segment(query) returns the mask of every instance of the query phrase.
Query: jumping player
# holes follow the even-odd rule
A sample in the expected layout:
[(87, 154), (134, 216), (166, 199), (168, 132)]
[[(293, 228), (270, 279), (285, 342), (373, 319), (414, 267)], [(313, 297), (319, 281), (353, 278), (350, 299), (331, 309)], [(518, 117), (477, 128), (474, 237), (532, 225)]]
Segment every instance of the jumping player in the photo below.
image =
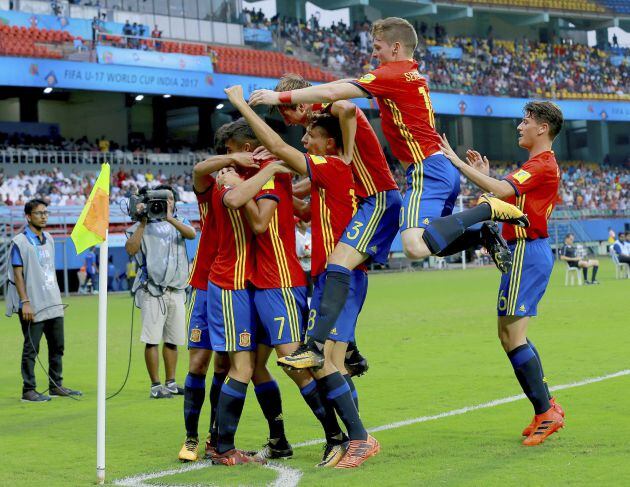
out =
[[(356, 118), (357, 124), (351, 168), (354, 176), (358, 208), (332, 253), (328, 257), (328, 265), (322, 279), (322, 295), (316, 306), (311, 306), (315, 311), (316, 319), (324, 322), (324, 326), (315, 326), (309, 334), (318, 353), (305, 355), (306, 348), (301, 348), (289, 356), (280, 359), (279, 363), (289, 365), (299, 361), (315, 358), (308, 366), (319, 366), (323, 361), (322, 351), (329, 332), (328, 322), (335, 323), (345, 304), (350, 287), (351, 271), (368, 259), (383, 265), (387, 263), (390, 247), (398, 231), (398, 221), (402, 200), (397, 186), (377, 137), (363, 112), (351, 102), (341, 100), (328, 105), (313, 104), (283, 105), (277, 107), (287, 125), (297, 124), (306, 127), (317, 113), (328, 113), (341, 120), (350, 115)], [(282, 92), (310, 87), (311, 84), (298, 75), (293, 74), (282, 77), (275, 89)]]
[(553, 255), (548, 242), (547, 222), (553, 210), (559, 189), (560, 173), (552, 148), (553, 141), (562, 128), (563, 116), (560, 110), (555, 104), (545, 101), (525, 104), (523, 118), (518, 128), (519, 146), (529, 151), (529, 160), (501, 181), (488, 176), (489, 166), (487, 158), (482, 158), (477, 151), (468, 151), (468, 165), (457, 157), (444, 136), (441, 148), (454, 165), (471, 181), (485, 191), (491, 192), (500, 198), (515, 204), (528, 215), (531, 225), (526, 229), (507, 224), (503, 224), (503, 235), (515, 257), (511, 271), (502, 275), (498, 300), (498, 332), (501, 343), (508, 356), (520, 385), (534, 407), (535, 415), (531, 423), (523, 432), (525, 446), (539, 445), (549, 436), (564, 426), (564, 412), (551, 396), (547, 387), (539, 355), (535, 347), (527, 337), (529, 318), (537, 315), (537, 306), (545, 291), (553, 268)]
[[(325, 265), (326, 258), (333, 250), (337, 241), (355, 211), (354, 184), (349, 164), (351, 160), (354, 146), (354, 137), (348, 137), (353, 119), (341, 123), (329, 115), (319, 117), (312, 123), (303, 139), (307, 151), (306, 155), (287, 144), (267, 125), (254, 112), (243, 99), (242, 87), (237, 85), (225, 90), (231, 103), (241, 112), (263, 145), (272, 153), (293, 169), (302, 174), (309, 174), (312, 184), (311, 194), (314, 211), (313, 218), (313, 265)], [(346, 452), (335, 468), (354, 468), (380, 451), (380, 445), (365, 429), (360, 418), (348, 384), (334, 364), (332, 356), (339, 353), (343, 362), (347, 344), (328, 339), (323, 354), (328, 357), (321, 369), (312, 372), (318, 384), (332, 403), (347, 429), (350, 440)], [(323, 254), (323, 259), (318, 259), (319, 252)], [(309, 321), (310, 328), (313, 324)]]
[[(312, 103), (327, 103), (359, 97), (374, 97), (378, 99), (384, 134), (390, 144), (392, 152), (401, 162), (407, 173), (408, 190), (405, 195), (400, 216), (400, 225), (403, 247), (408, 259), (421, 259), (433, 254), (442, 256), (458, 252), (471, 244), (471, 237), (488, 248), (498, 267), (503, 271), (508, 269), (509, 253), (496, 233), (486, 232), (487, 241), (481, 242), (482, 232), (466, 233), (469, 227), (487, 220), (506, 221), (527, 227), (527, 219), (520, 210), (490, 195), (483, 195), (477, 207), (450, 217), (459, 191), (459, 172), (440, 151), (440, 138), (435, 129), (435, 117), (426, 80), (418, 71), (418, 65), (412, 58), (417, 42), (417, 35), (412, 25), (404, 19), (391, 17), (374, 22), (372, 31), (374, 48), (373, 57), (380, 62), (380, 67), (355, 81), (339, 81), (281, 93), (268, 90), (257, 90), (250, 96), (250, 104), (289, 105)], [(319, 316), (314, 330), (307, 334), (312, 337), (320, 337), (329, 332), (343, 304), (342, 286), (338, 286), (337, 294), (331, 297), (329, 311)], [(307, 341), (310, 346), (291, 361), (294, 367), (305, 368), (321, 362), (320, 345), (315, 344), (316, 339)]]

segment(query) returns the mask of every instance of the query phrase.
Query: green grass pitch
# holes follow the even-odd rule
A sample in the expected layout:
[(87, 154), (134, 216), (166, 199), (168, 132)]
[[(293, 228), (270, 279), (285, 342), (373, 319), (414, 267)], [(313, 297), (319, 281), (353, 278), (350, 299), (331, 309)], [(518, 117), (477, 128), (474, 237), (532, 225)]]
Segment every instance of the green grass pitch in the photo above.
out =
[[(296, 449), (294, 458), (282, 464), (304, 472), (299, 486), (332, 485), (355, 486), (448, 485), (626, 485), (630, 476), (630, 375), (559, 391), (556, 396), (567, 411), (566, 427), (538, 448), (522, 447), (520, 432), (533, 416), (530, 404), (524, 400), (375, 433), (382, 446), (382, 453), (354, 471), (318, 470), (313, 467), (321, 456), (321, 444)], [(368, 428), (417, 417), (433, 415), (518, 394), (520, 390), (496, 336), (495, 304), (499, 275), (495, 268), (372, 275), (366, 304), (359, 322), (358, 343), (372, 365), (367, 375), (356, 380), (362, 417)], [(19, 364), (22, 338), (17, 318), (2, 318), (0, 368), (0, 485), (41, 486), (87, 486), (95, 481), (96, 373), (97, 299), (91, 296), (67, 298), (66, 327), (65, 384), (86, 393), (81, 402), (60, 398), (44, 404), (20, 403), (21, 382)], [(550, 385), (560, 385), (630, 369), (630, 280), (615, 280), (612, 265), (607, 259), (599, 272), (600, 286), (564, 287), (565, 266), (557, 264), (548, 289), (529, 334), (539, 350)], [(182, 398), (159, 401), (149, 400), (149, 385), (139, 341), (139, 311), (136, 311), (131, 376), (123, 393), (107, 403), (107, 483), (129, 476), (178, 468), (177, 454), (184, 438)], [(257, 466), (239, 468), (211, 467), (147, 481), (157, 485), (266, 485), (276, 480), (277, 472)], [(120, 385), (126, 369), (129, 338), (130, 297), (115, 294), (109, 300), (108, 359), (108, 392), (113, 392)], [(321, 437), (320, 429), (295, 388), (275, 365), (269, 366), (281, 385), (288, 438), (294, 444)], [(265, 442), (266, 426), (251, 387), (237, 437), (237, 446), (252, 450)], [(182, 350), (177, 376), (182, 384), (187, 370), (187, 353)], [(205, 435), (209, 413), (206, 399), (200, 423), (200, 434)], [(37, 374), (41, 391), (46, 388), (46, 378), (38, 365)], [(43, 339), (41, 358), (45, 364), (48, 353)]]

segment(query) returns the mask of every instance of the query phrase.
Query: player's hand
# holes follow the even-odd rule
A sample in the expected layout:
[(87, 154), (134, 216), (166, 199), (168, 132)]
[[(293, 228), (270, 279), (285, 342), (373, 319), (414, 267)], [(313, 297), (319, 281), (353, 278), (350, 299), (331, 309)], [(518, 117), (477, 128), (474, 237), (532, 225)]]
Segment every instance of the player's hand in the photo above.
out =
[(29, 323), (33, 321), (34, 316), (32, 308), (29, 301), (25, 303), (23, 303), (22, 308), (22, 316), (24, 321), (29, 322)]
[(445, 134), (440, 135), (441, 142), (440, 149), (444, 154), (452, 163), (456, 167), (460, 168), (466, 165), (457, 155), (450, 145), (450, 144)]
[(263, 146), (260, 146), (255, 149), (253, 153), (253, 158), (255, 162), (261, 163), (265, 161), (273, 160), (274, 162), (278, 158), (267, 149)]
[(480, 172), (486, 175), (489, 175), (489, 159), (485, 156), (482, 157), (480, 153), (474, 150), (469, 149), (466, 154), (466, 160), (469, 165)]
[(264, 89), (256, 90), (251, 93), (249, 100), (249, 106), (266, 105), (279, 105), (280, 103), (279, 99), (280, 93), (275, 91)]
[(229, 155), (235, 165), (244, 168), (259, 168), (260, 166), (259, 162), (255, 161), (253, 157), (253, 153), (249, 152), (242, 152), (238, 153), (233, 153)]
[(234, 170), (233, 168), (225, 168), (218, 172), (216, 181), (220, 188), (226, 186), (232, 187), (236, 186), (242, 182), (243, 180)]
[(236, 107), (239, 103), (241, 104), (245, 103), (243, 92), (243, 89), (241, 85), (235, 85), (224, 89), (224, 90), (230, 102)]
[(275, 162), (269, 165), (271, 166), (274, 173), (275, 174), (294, 174), (292, 170), (285, 163), (280, 161), (281, 162)]

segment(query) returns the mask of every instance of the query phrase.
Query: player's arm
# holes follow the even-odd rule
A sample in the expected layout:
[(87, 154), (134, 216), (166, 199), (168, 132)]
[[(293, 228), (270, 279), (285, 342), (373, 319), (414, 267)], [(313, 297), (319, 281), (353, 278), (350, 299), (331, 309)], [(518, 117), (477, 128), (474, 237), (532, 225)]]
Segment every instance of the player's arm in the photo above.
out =
[(462, 173), (466, 178), (486, 192), (490, 192), (501, 199), (505, 199), (516, 194), (515, 189), (512, 184), (505, 180), (498, 180), (486, 174), (480, 170), (468, 164), (460, 159), (450, 145), (444, 133), (441, 137), (442, 143), (440, 147), (444, 154)]
[(264, 233), (268, 228), (271, 220), (279, 203), (274, 199), (264, 197), (256, 201), (251, 200), (244, 206), (245, 215), (252, 230), (256, 235)]
[(270, 152), (283, 161), (292, 169), (301, 174), (306, 175), (308, 171), (307, 164), (303, 153), (283, 141), (281, 137), (258, 116), (243, 98), (242, 86), (236, 85), (224, 90), (233, 106), (238, 109), (256, 135), (258, 139)]
[(305, 178), (292, 185), (292, 192), (295, 197), (300, 198), (304, 198), (310, 194), (311, 188), (311, 182), (309, 178)]
[(355, 139), (357, 127), (357, 120), (356, 115), (357, 107), (352, 103), (345, 100), (341, 100), (331, 104), (331, 114), (339, 119), (342, 134), (344, 149), (343, 159), (349, 165), (352, 161), (355, 143)]
[(193, 187), (197, 193), (204, 193), (212, 184), (212, 174), (230, 165), (234, 164), (244, 168), (259, 167), (258, 162), (254, 161), (250, 154), (249, 158), (243, 154), (236, 154), (216, 155), (198, 163), (194, 166), (193, 173)]
[(293, 197), (293, 205), (294, 215), (304, 221), (311, 221), (311, 207), (310, 203), (298, 198)]
[(270, 90), (255, 90), (250, 96), (249, 104), (253, 106), (264, 104), (269, 105), (312, 103), (331, 103), (340, 100), (345, 100), (355, 98), (364, 98), (370, 96), (364, 90), (345, 80), (342, 82), (333, 82), (285, 92), (278, 92)]
[(291, 172), (287, 168), (280, 164), (270, 164), (251, 177), (244, 181), (234, 174), (240, 181), (235, 185), (236, 179), (226, 179), (231, 177), (230, 175), (220, 176), (218, 184), (234, 186), (231, 190), (224, 195), (223, 202), (226, 207), (233, 209), (237, 209), (245, 205), (256, 196), (264, 185), (273, 177), (277, 174)]

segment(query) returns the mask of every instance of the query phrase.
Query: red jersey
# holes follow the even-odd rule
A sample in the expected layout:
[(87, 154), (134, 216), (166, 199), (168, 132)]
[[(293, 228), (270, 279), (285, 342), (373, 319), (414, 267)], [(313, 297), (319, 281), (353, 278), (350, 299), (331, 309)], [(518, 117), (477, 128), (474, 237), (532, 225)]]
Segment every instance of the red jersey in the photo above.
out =
[[(255, 267), (252, 274), (251, 281), (254, 286), (261, 289), (287, 288), (307, 285), (306, 277), (297, 257), (296, 248), (295, 226), (293, 212), (292, 176), (288, 174), (278, 174), (265, 184), (255, 199), (269, 198), (277, 201), (278, 205), (271, 220), (267, 231), (256, 236), (254, 244)], [(269, 163), (261, 164), (261, 169)]]
[(203, 290), (207, 290), (208, 274), (215, 257), (217, 249), (216, 229), (214, 227), (214, 217), (212, 203), (212, 198), (215, 180), (211, 175), (211, 185), (202, 193), (195, 193), (197, 198), (200, 217), (201, 233), (198, 245), (198, 249), (193, 262), (189, 278), (189, 283), (192, 287)]
[(245, 217), (243, 209), (233, 210), (224, 206), (223, 201), (224, 195), (230, 190), (229, 186), (219, 189), (216, 185), (213, 190), (212, 201), (212, 207), (214, 212), (217, 246), (216, 256), (210, 268), (208, 280), (220, 288), (228, 290), (236, 290), (245, 289), (251, 274), (253, 263), (251, 252), (252, 248), (253, 234)]
[(440, 139), (435, 129), (435, 115), (429, 96), (428, 84), (425, 79), (418, 71), (418, 64), (412, 60), (403, 60), (384, 64), (373, 71), (352, 82), (372, 97), (376, 97), (380, 110), (384, 135), (390, 144), (393, 155), (404, 163), (420, 162), (440, 150)]
[(354, 193), (354, 183), (351, 167), (338, 157), (329, 155), (320, 156), (305, 154), (311, 183), (311, 226), (312, 240), (311, 273), (314, 277), (325, 271), (328, 256), (333, 250), (355, 212), (357, 203)]
[(530, 222), (529, 228), (523, 228), (508, 224), (503, 224), (502, 235), (508, 242), (520, 238), (535, 239), (548, 237), (548, 230), (547, 223), (557, 200), (560, 178), (560, 172), (553, 151), (545, 151), (528, 160), (518, 169), (507, 175), (505, 179), (514, 187), (516, 194), (505, 201), (515, 205), (527, 215)]
[[(354, 177), (357, 197), (365, 198), (384, 191), (399, 189), (393, 177), (379, 141), (373, 129), (363, 111), (357, 107), (356, 112), (357, 128), (355, 138), (355, 146), (352, 163), (352, 170)], [(323, 105), (314, 105), (314, 110), (324, 111), (331, 105), (325, 104)]]

